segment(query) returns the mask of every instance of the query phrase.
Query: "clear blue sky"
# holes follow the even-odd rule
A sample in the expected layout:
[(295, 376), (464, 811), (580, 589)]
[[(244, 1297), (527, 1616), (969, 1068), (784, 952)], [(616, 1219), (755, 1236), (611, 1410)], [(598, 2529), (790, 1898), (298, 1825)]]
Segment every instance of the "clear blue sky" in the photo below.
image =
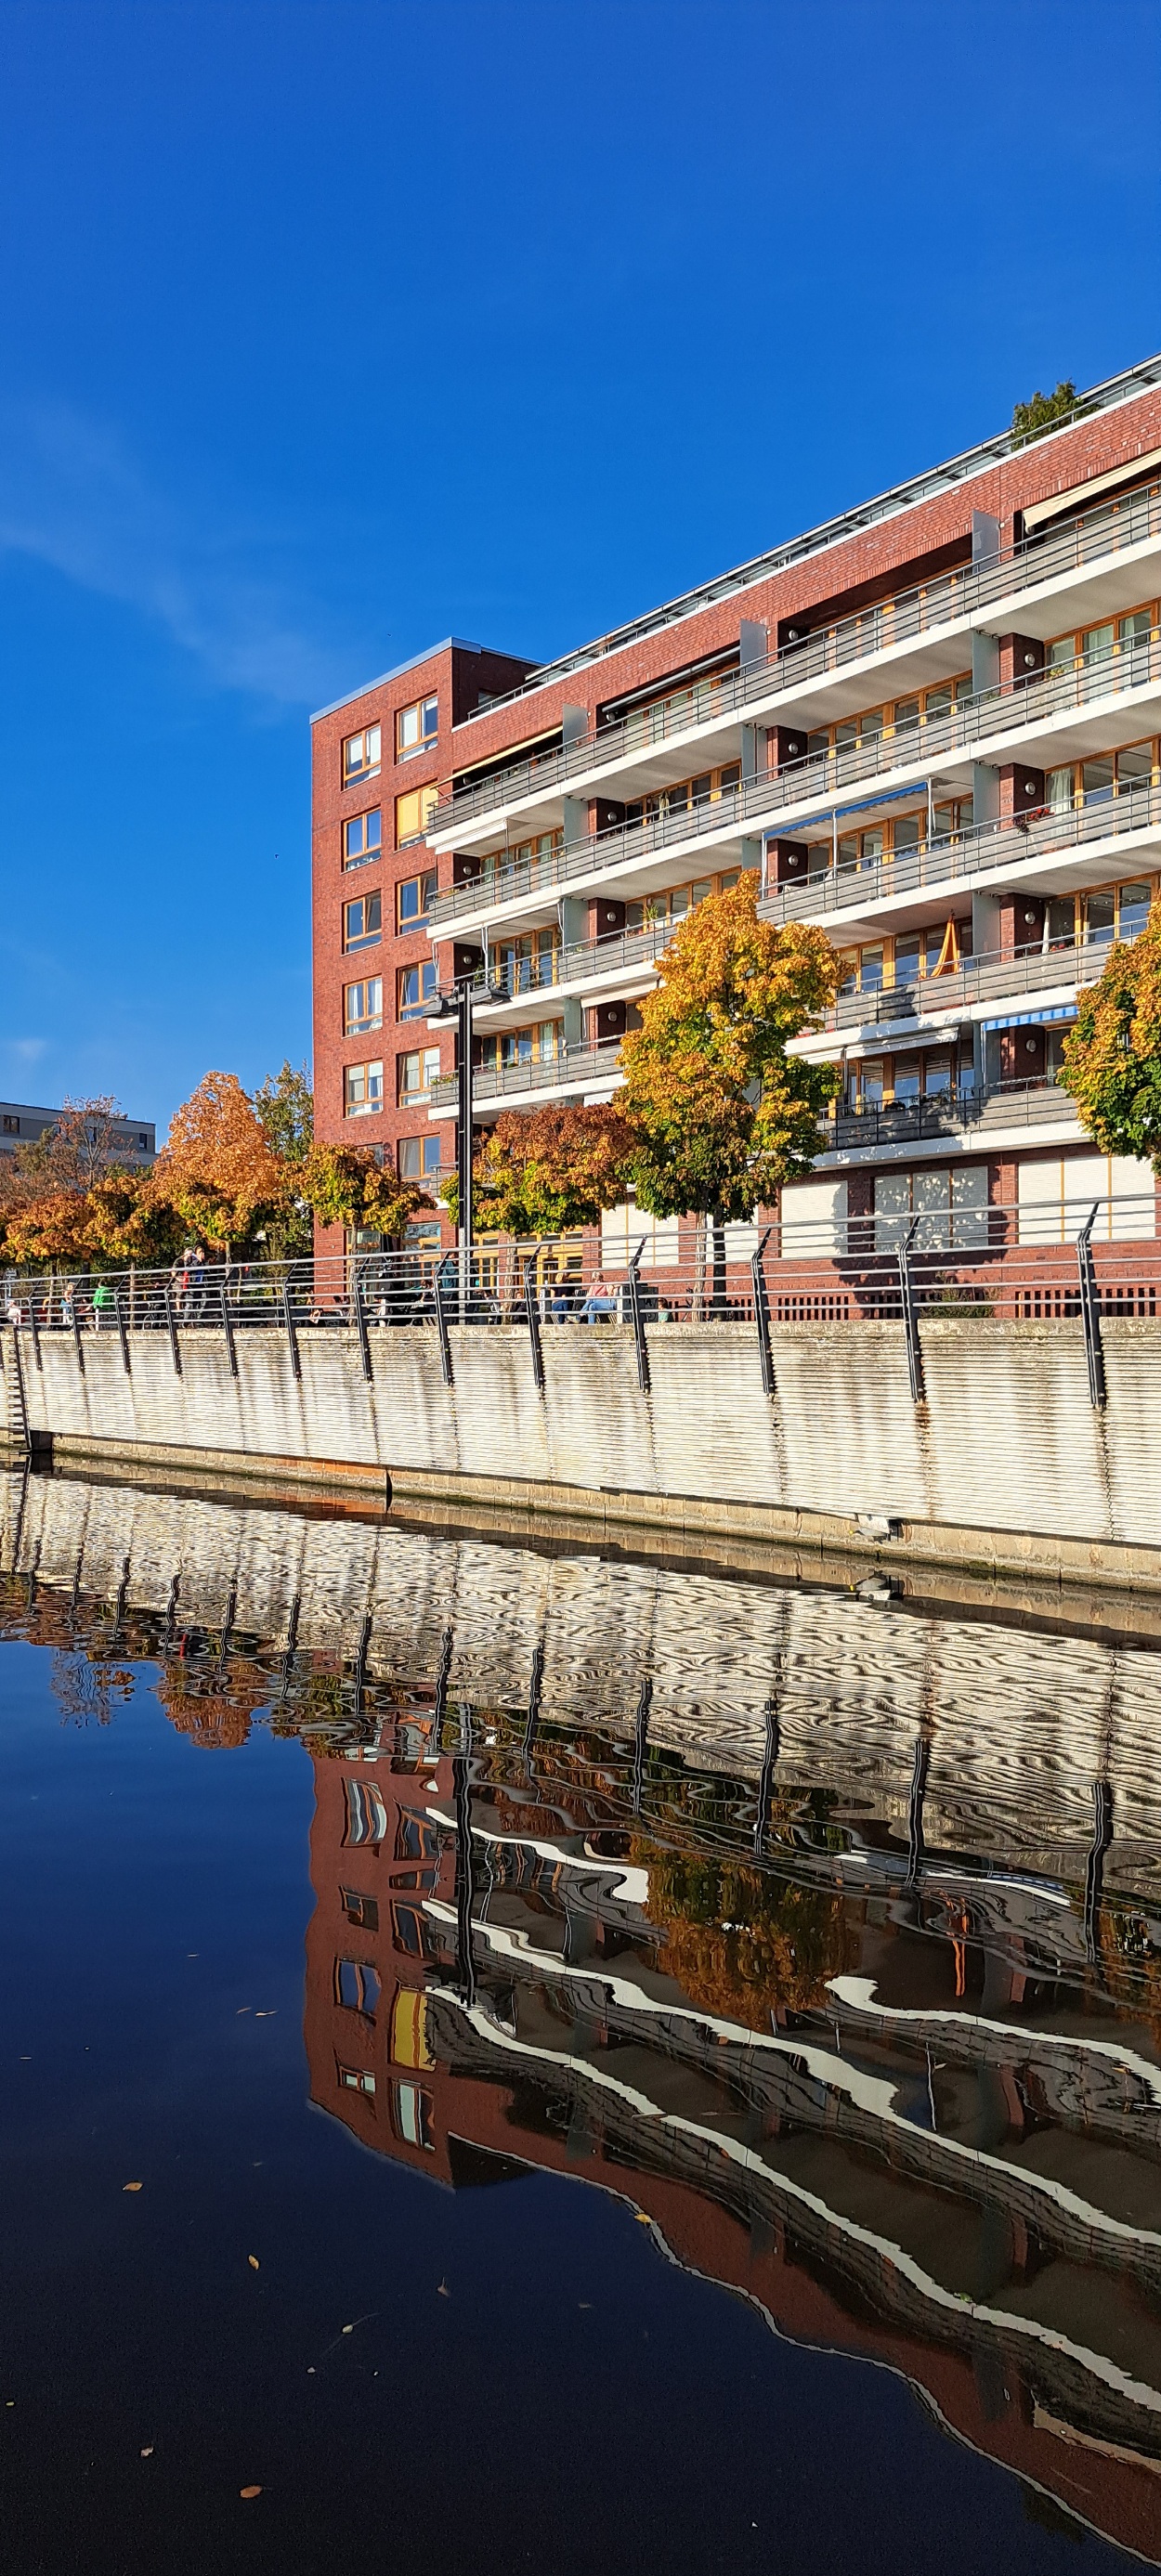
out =
[(309, 1049), (308, 712), (450, 631), (534, 656), (550, 655), (1007, 424), (1014, 400), (1067, 375), (1089, 384), (1159, 348), (1161, 16), (1153, 0), (607, 0), (163, 0), (0, 1), (0, 560), (4, 660), (0, 749), (0, 1092), (37, 1101), (108, 1089), (160, 1125), (209, 1065), (251, 1082)]

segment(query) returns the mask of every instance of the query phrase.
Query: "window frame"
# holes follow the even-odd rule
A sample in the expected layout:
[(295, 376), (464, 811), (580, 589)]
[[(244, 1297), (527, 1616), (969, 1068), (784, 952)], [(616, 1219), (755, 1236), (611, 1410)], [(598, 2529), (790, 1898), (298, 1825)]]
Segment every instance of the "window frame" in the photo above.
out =
[[(384, 1066), (381, 1058), (343, 1065), (343, 1119), (382, 1115), (386, 1107), (383, 1085)], [(352, 1099), (351, 1086), (352, 1077), (360, 1074), (366, 1078), (365, 1096), (361, 1102)], [(378, 1075), (378, 1098), (374, 1097), (371, 1090), (370, 1077)]]
[[(343, 738), (341, 756), (342, 785), (345, 790), (381, 773), (382, 761), (382, 721), (369, 722), (358, 732)], [(349, 759), (354, 744), (366, 744), (368, 757), (354, 765)]]
[[(382, 803), (375, 807), (361, 810), (358, 814), (345, 818), (342, 825), (342, 865), (344, 871), (361, 868), (382, 858)], [(377, 820), (379, 826), (378, 837), (373, 846), (365, 841), (362, 850), (353, 852), (349, 845), (349, 837), (356, 828), (364, 827)]]
[[(380, 975), (361, 978), (357, 982), (343, 986), (343, 1038), (371, 1033), (383, 1027), (383, 979)], [(363, 1009), (356, 1015), (354, 1009), (354, 998), (358, 994), (366, 997)]]
[[(342, 909), (342, 954), (353, 955), (382, 942), (382, 888), (370, 889), (364, 894), (345, 900)], [(379, 909), (378, 928), (367, 928), (352, 937), (350, 928), (349, 915), (358, 908), (365, 913), (367, 906), (378, 903)]]
[[(397, 764), (411, 760), (437, 745), (439, 733), (439, 692), (435, 690), (425, 694), (395, 711), (395, 760)], [(403, 740), (403, 727), (410, 716), (418, 718), (417, 738), (409, 744)], [(434, 722), (429, 728), (424, 720), (430, 710), (434, 710)]]

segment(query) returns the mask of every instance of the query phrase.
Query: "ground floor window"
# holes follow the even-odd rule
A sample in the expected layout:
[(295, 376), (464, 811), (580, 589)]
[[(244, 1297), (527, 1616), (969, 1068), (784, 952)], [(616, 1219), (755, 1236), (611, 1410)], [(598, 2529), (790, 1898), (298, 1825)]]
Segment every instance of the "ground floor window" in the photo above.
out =
[(988, 1242), (988, 1167), (980, 1165), (960, 1169), (944, 1167), (910, 1172), (879, 1172), (874, 1179), (875, 1244), (878, 1251), (896, 1250), (905, 1240), (914, 1221), (919, 1220), (913, 1248), (919, 1251), (979, 1248)]
[(1155, 1183), (1151, 1165), (1128, 1157), (1083, 1154), (1070, 1156), (1053, 1155), (1022, 1161), (1017, 1168), (1018, 1237), (1021, 1244), (1072, 1242), (1094, 1204), (1098, 1211), (1093, 1231), (1095, 1241), (1149, 1239), (1155, 1238)]

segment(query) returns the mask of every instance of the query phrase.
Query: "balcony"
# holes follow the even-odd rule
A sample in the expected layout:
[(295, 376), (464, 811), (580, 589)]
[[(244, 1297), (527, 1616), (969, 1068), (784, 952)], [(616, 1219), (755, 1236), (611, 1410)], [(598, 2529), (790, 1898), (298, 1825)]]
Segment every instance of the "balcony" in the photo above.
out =
[(481, 974), (476, 980), (475, 991), (493, 996), (502, 983), (504, 992), (493, 1007), (481, 1000), (476, 1009), (481, 1023), (493, 1023), (518, 1000), (547, 991), (584, 988), (614, 976), (633, 976), (650, 968), (672, 940), (677, 925), (666, 923), (631, 932), (611, 934), (599, 940), (560, 945), (551, 955), (519, 960), (505, 968), (498, 967), (495, 958), (490, 959), (488, 978)]
[[(475, 1069), (472, 1088), (473, 1106), (477, 1110), (490, 1105), (517, 1105), (533, 1096), (561, 1096), (619, 1083), (619, 1039), (603, 1046), (569, 1046), (555, 1056), (496, 1068), (482, 1067)], [(458, 1099), (458, 1077), (443, 1077), (432, 1086), (429, 1116), (436, 1117), (455, 1113)]]
[(749, 720), (795, 690), (875, 662), (892, 650), (930, 637), (1077, 572), (1093, 570), (1130, 550), (1161, 540), (1161, 491), (1153, 490), (1091, 512), (1051, 537), (1027, 542), (1012, 554), (996, 555), (861, 612), (722, 678), (684, 689), (618, 722), (598, 727), (555, 750), (524, 760), (444, 799), (429, 821), (429, 838), (447, 843), (457, 831), (527, 802), (571, 789), (659, 746), (733, 718)]
[(501, 853), (481, 861), (479, 875), (436, 896), (432, 909), (433, 936), (470, 916), (483, 920), (498, 909), (619, 870), (641, 866), (657, 855), (691, 853), (754, 837), (776, 816), (786, 827), (853, 786), (879, 781), (883, 788), (923, 783), (933, 767), (950, 756), (966, 763), (992, 754), (1015, 757), (1015, 737), (1038, 727), (1056, 733), (1061, 716), (1114, 717), (1124, 727), (1161, 693), (1161, 639), (1149, 638), (1059, 672), (985, 690), (959, 702), (948, 714), (824, 755), (816, 755), (740, 785), (679, 815), (586, 836), (545, 856), (514, 861)]
[[(829, 1033), (852, 1028), (877, 1028), (904, 1021), (929, 1021), (935, 1014), (978, 1014), (974, 1006), (1018, 1000), (1025, 995), (1044, 995), (1058, 989), (1063, 997), (1098, 979), (1112, 950), (1112, 939), (1075, 943), (1012, 955), (989, 952), (964, 959), (959, 968), (904, 984), (841, 995), (823, 1016), (822, 1028)], [(796, 1050), (807, 1045), (812, 1056), (822, 1051), (816, 1041), (796, 1041)]]
[(760, 917), (779, 927), (792, 920), (810, 920), (845, 911), (864, 913), (895, 897), (945, 889), (995, 873), (1007, 876), (1030, 861), (1063, 859), (1070, 853), (1109, 843), (1115, 847), (1132, 834), (1161, 834), (1161, 787), (1147, 781), (1115, 796), (1094, 796), (1083, 806), (1056, 812), (1039, 809), (1016, 821), (981, 824), (956, 837), (934, 840), (899, 856), (835, 866), (832, 844), (818, 844), (827, 864), (810, 868), (806, 878), (771, 892), (759, 904)]
[(1008, 1083), (978, 1092), (951, 1093), (854, 1112), (842, 1110), (832, 1119), (821, 1123), (824, 1156), (852, 1157), (880, 1149), (958, 1139), (977, 1129), (985, 1139), (989, 1132), (1024, 1127), (1033, 1129), (1076, 1120), (1075, 1107), (1068, 1095), (1047, 1078), (1035, 1083)]

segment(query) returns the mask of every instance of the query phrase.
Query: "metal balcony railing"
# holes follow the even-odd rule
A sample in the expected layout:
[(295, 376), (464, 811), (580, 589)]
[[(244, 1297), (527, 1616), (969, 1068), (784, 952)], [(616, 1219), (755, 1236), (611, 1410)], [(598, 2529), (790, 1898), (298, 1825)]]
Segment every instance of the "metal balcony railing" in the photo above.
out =
[(958, 1137), (973, 1129), (987, 1130), (1042, 1126), (1076, 1119), (1072, 1100), (1048, 1077), (1039, 1082), (1002, 1084), (978, 1092), (962, 1091), (869, 1107), (857, 1112), (845, 1109), (820, 1125), (825, 1152), (865, 1152), (881, 1147)]
[(502, 984), (504, 999), (511, 1000), (618, 971), (625, 971), (652, 963), (671, 941), (676, 924), (660, 923), (632, 932), (611, 934), (599, 940), (565, 944), (536, 960), (519, 959), (505, 966), (501, 955), (491, 954), (487, 976), (479, 974), (474, 988), (492, 1000)]
[(760, 901), (760, 916), (776, 925), (845, 910), (864, 910), (895, 896), (941, 888), (993, 871), (1006, 873), (1022, 863), (1151, 829), (1161, 835), (1161, 785), (1143, 782), (1116, 795), (1099, 791), (1081, 805), (1057, 811), (1038, 808), (1019, 819), (980, 824), (952, 837), (933, 838), (912, 851), (873, 860), (837, 861), (833, 843), (818, 845), (826, 864), (811, 864), (804, 878), (772, 890)]
[(534, 795), (555, 791), (584, 775), (651, 747), (874, 657), (894, 645), (916, 639), (1062, 575), (1161, 536), (1161, 492), (1153, 490), (1091, 512), (1055, 534), (990, 557), (851, 616), (738, 671), (692, 687), (542, 755), (534, 755), (444, 798), (429, 821), (429, 834), (442, 834)]
[(679, 855), (684, 845), (737, 838), (783, 814), (829, 800), (852, 786), (879, 779), (884, 790), (907, 770), (920, 773), (950, 754), (972, 753), (1070, 710), (1085, 712), (1118, 698), (1129, 718), (1134, 698), (1143, 701), (1161, 689), (1161, 638), (1148, 638), (1054, 673), (978, 692), (941, 717), (882, 734), (838, 751), (815, 755), (743, 784), (678, 815), (587, 836), (541, 858), (515, 859), (501, 853), (482, 861), (477, 876), (436, 896), (431, 923), (436, 932), (460, 918), (618, 868), (661, 852)]
[[(616, 1039), (600, 1046), (583, 1045), (566, 1047), (552, 1057), (535, 1057), (502, 1066), (480, 1065), (473, 1074), (473, 1103), (479, 1105), (499, 1099), (520, 1099), (531, 1092), (550, 1089), (581, 1089), (594, 1082), (607, 1083), (617, 1075), (620, 1040)], [(432, 1085), (431, 1102), (433, 1108), (455, 1108), (458, 1097), (458, 1076), (447, 1076)]]
[(1014, 1000), (1058, 987), (1070, 992), (1098, 980), (1114, 944), (1111, 938), (1023, 951), (1009, 956), (993, 950), (963, 959), (959, 967), (942, 974), (913, 979), (875, 990), (842, 994), (824, 1015), (821, 1026), (827, 1030), (882, 1024), (956, 1011), (981, 1002)]

